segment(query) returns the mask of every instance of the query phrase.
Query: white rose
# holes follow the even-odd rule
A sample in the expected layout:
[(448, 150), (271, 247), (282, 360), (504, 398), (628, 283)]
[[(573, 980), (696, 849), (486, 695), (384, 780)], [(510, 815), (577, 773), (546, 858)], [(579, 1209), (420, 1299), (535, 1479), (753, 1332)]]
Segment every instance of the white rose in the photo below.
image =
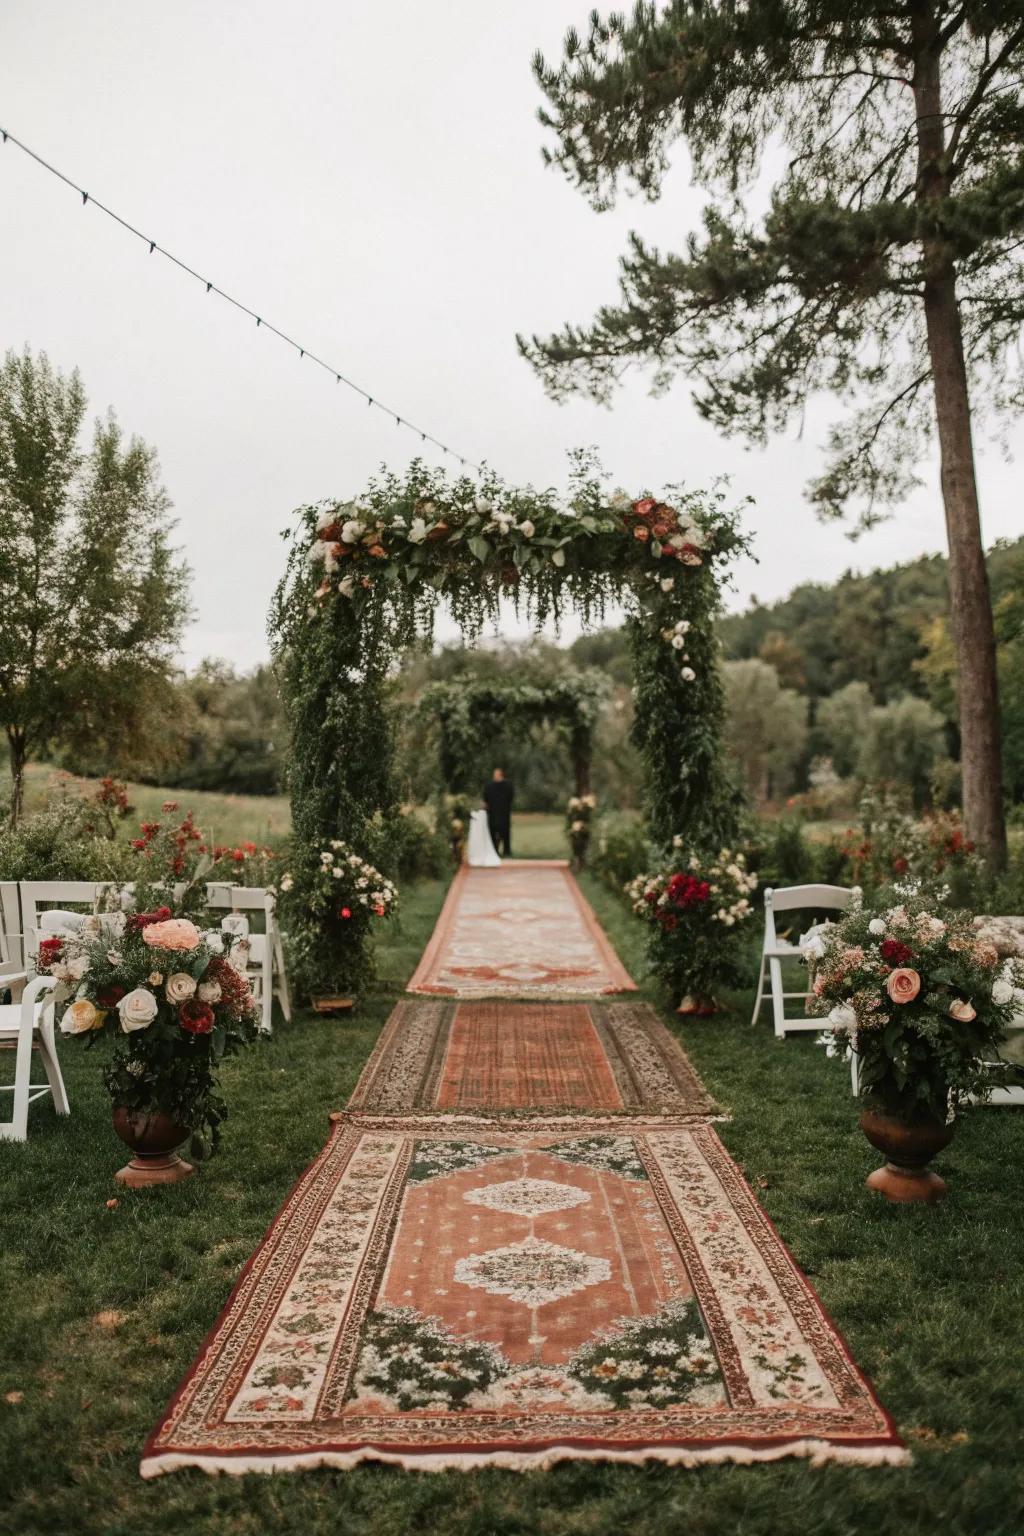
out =
[(336, 519), (336, 513), (334, 509), (326, 508), (318, 514), (315, 525), (318, 532), (322, 531), (332, 524)]
[(535, 532), (535, 526), (531, 520), (527, 519), (518, 524), (518, 530), (525, 538), (529, 539), (533, 537)]
[(692, 668), (686, 666), (681, 669), (680, 675), (683, 680), (688, 683), (694, 681), (696, 678), (696, 674)]
[(289, 874), (285, 874), (280, 881), (280, 889), (287, 894), (293, 887), (293, 877)]
[(335, 866), (331, 872), (334, 879), (341, 879), (344, 872), (341, 867)]
[(355, 519), (349, 519), (342, 525), (341, 536), (342, 543), (355, 544), (365, 531), (365, 524)]
[(692, 545), (696, 548), (703, 548), (706, 541), (706, 537), (703, 530), (697, 525), (692, 523), (683, 528), (683, 541)]
[(566, 559), (564, 549), (556, 549), (552, 554), (551, 559), (553, 564), (559, 568), (564, 567)]
[(998, 1006), (1004, 1006), (1012, 1002), (1014, 997), (1014, 988), (1007, 980), (1000, 978), (993, 984), (991, 996), (994, 1003)]
[(220, 1001), (222, 994), (222, 989), (220, 983), (216, 981), (200, 983), (197, 990), (199, 999), (203, 1002), (211, 1005)]
[(129, 1032), (148, 1027), (156, 1017), (158, 1010), (158, 1003), (153, 993), (144, 988), (136, 988), (125, 995), (117, 1005), (123, 1032)]
[(196, 981), (187, 973), (179, 972), (168, 976), (165, 986), (165, 994), (169, 1002), (177, 1006), (189, 1000), (194, 994), (196, 990)]
[(857, 1016), (854, 1010), (848, 1003), (834, 1005), (828, 1016), (828, 1021), (834, 1028), (849, 1032), (855, 1031), (857, 1027)]
[(690, 622), (685, 620), (679, 620), (674, 627), (675, 634), (684, 635), (688, 633), (691, 626)]
[(660, 579), (660, 586), (662, 591), (667, 593), (673, 589), (674, 585), (674, 578), (670, 577)]
[(422, 517), (414, 517), (409, 527), (407, 536), (410, 543), (419, 544), (425, 540), (427, 532), (427, 525), (425, 521)]
[(338, 584), (338, 591), (348, 598), (352, 598), (355, 588), (354, 578), (350, 576), (345, 576)]
[(879, 936), (884, 935), (887, 926), (882, 918), (874, 918), (869, 923), (868, 930), (872, 935)]
[(677, 650), (683, 650), (687, 642), (682, 634), (675, 634), (672, 639), (671, 643), (673, 648)]

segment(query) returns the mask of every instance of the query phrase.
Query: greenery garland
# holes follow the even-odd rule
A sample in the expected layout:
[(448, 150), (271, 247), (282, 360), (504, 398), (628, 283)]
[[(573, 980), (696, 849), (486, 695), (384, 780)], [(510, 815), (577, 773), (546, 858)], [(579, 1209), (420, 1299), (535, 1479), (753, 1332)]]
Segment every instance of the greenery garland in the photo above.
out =
[[(608, 493), (592, 459), (576, 454), (568, 496), (507, 487), (493, 474), (449, 481), (443, 472), (415, 461), (402, 478), (384, 471), (357, 501), (302, 507), (289, 537), (289, 560), (272, 608), (270, 632), (292, 726), (291, 787), (296, 881), (284, 910), (309, 911), (301, 851), (323, 849), (339, 837), (365, 852), (367, 823), (376, 815), (386, 823), (396, 810), (392, 738), (386, 701), (387, 677), (395, 656), (431, 632), (438, 600), (444, 598), (467, 638), (475, 638), (507, 597), (539, 626), (573, 606), (586, 622), (599, 621), (612, 603), (625, 607), (635, 671), (635, 736), (646, 764), (646, 813), (654, 839), (665, 842), (682, 825), (692, 841), (728, 837), (738, 798), (723, 770), (719, 750), (722, 698), (713, 628), (724, 567), (748, 545), (722, 493), (669, 488), (665, 500)], [(365, 936), (354, 930), (331, 944), (331, 988), (350, 991), (365, 974)], [(299, 987), (310, 988), (315, 978), (299, 975)], [(321, 970), (314, 984), (327, 985)]]

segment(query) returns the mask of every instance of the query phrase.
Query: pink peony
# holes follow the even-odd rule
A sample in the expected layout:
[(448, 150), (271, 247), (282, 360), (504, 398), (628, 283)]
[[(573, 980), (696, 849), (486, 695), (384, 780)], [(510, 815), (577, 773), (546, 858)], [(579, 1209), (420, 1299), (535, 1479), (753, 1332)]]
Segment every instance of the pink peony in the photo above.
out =
[(920, 976), (914, 969), (901, 967), (893, 970), (889, 975), (886, 982), (886, 990), (893, 1003), (905, 1004), (913, 1001), (919, 995), (921, 986)]
[(145, 943), (153, 948), (168, 951), (190, 951), (196, 949), (201, 941), (201, 934), (195, 925), (187, 919), (172, 919), (149, 924), (142, 931), (142, 937)]
[(976, 1011), (969, 1002), (957, 999), (950, 1003), (948, 1011), (950, 1017), (959, 1022), (967, 1023), (973, 1021), (976, 1017)]

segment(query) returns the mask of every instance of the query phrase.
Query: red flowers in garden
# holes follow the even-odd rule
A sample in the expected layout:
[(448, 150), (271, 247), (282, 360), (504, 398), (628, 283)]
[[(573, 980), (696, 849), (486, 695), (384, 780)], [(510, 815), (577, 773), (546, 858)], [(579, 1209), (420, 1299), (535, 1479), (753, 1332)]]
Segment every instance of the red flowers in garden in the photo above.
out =
[(710, 896), (710, 884), (688, 873), (674, 875), (669, 881), (666, 892), (670, 904), (685, 910), (698, 906), (706, 902)]
[(880, 946), (882, 958), (890, 965), (896, 967), (905, 966), (914, 956), (914, 951), (907, 945), (897, 940), (887, 938)]

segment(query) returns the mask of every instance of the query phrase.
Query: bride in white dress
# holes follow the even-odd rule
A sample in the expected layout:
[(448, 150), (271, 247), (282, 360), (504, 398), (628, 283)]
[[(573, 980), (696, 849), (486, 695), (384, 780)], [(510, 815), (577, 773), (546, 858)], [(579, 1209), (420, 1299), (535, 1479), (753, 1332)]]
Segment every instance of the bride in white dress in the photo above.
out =
[(496, 851), (489, 831), (487, 811), (483, 808), (472, 811), (470, 818), (467, 858), (468, 864), (475, 867), (492, 867), (501, 865), (501, 859)]

